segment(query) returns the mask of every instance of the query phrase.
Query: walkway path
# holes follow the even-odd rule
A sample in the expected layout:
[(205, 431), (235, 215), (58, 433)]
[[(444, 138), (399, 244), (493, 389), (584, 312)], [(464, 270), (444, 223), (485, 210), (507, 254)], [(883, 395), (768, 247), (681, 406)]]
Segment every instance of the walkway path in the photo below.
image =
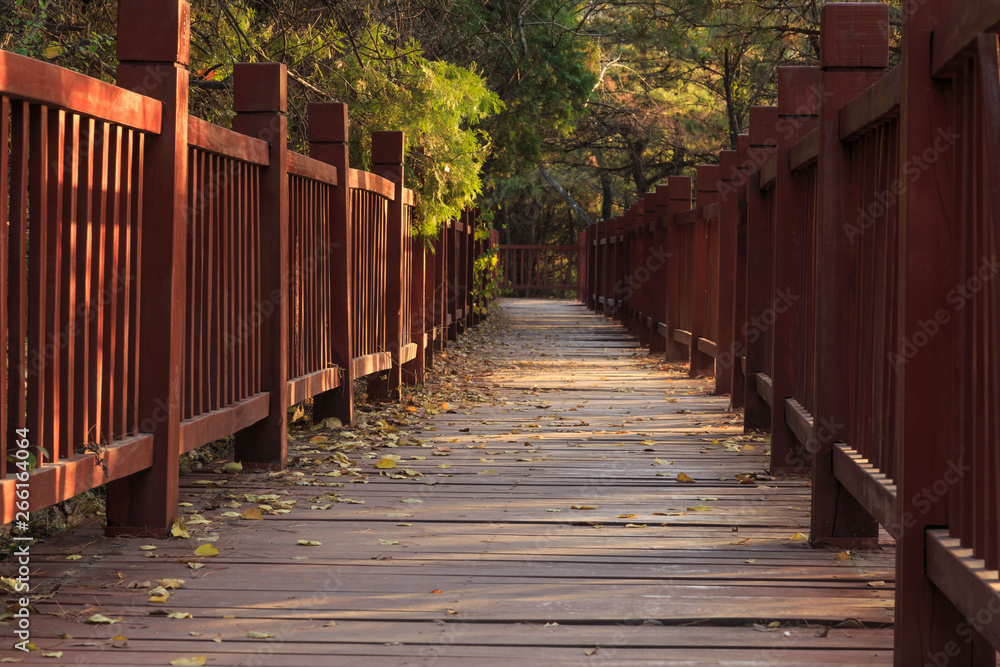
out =
[[(105, 540), (95, 528), (75, 530), (33, 547), (34, 583), (40, 591), (61, 584), (52, 598), (36, 602), (32, 640), (46, 652), (63, 651), (60, 660), (30, 655), (22, 664), (165, 665), (179, 658), (205, 656), (208, 665), (699, 665), (860, 665), (891, 664), (892, 552), (843, 554), (809, 548), (796, 534), (807, 532), (809, 498), (804, 478), (773, 481), (764, 476), (766, 441), (744, 437), (724, 398), (706, 395), (710, 384), (659, 368), (616, 326), (569, 301), (520, 300), (503, 302), (507, 330), (475, 333), (447, 353), (469, 400), (440, 406), (418, 432), (409, 424), (424, 408), (399, 411), (382, 436), (403, 444), (397, 448), (339, 447), (362, 434), (336, 433), (296, 446), (299, 467), (284, 474), (223, 476), (214, 470), (185, 476), (182, 496), (209, 524), (188, 520), (189, 540)], [(128, 587), (166, 577), (186, 580), (164, 603), (148, 602), (150, 589)], [(194, 548), (209, 542), (221, 551), (216, 557), (195, 557)], [(82, 622), (97, 612), (119, 623), (104, 626)], [(236, 517), (264, 504), (263, 521)], [(249, 503), (246, 494), (273, 495)], [(1, 657), (25, 657), (4, 647)], [(678, 482), (681, 472), (695, 482)], [(193, 617), (169, 618), (168, 611)]]

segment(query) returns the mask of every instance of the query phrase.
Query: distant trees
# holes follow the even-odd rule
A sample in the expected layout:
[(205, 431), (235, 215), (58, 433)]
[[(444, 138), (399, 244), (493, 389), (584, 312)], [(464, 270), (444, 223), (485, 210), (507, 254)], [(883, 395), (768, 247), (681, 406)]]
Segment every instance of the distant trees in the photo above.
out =
[[(291, 139), (298, 149), (304, 144), (304, 110), (309, 101), (336, 99), (352, 105), (352, 159), (365, 166), (367, 135), (374, 129), (404, 129), (408, 138), (409, 184), (420, 197), (420, 232), (430, 236), (442, 222), (475, 200), (503, 231), (505, 242), (570, 242), (585, 221), (616, 214), (667, 175), (693, 172), (694, 164), (713, 161), (719, 149), (734, 146), (752, 105), (773, 102), (775, 69), (782, 64), (811, 62), (818, 56), (818, 0), (210, 0), (192, 0), (192, 113), (223, 124), (231, 114), (230, 77), (235, 62), (273, 60), (288, 65)], [(114, 77), (115, 0), (0, 0), (0, 46), (99, 76)]]

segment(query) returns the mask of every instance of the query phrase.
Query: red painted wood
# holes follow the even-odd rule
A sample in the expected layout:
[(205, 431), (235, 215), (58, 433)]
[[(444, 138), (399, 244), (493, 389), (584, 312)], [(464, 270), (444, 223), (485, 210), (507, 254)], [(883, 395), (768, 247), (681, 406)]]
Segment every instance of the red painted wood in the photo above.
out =
[[(141, 39), (119, 44), (119, 84), (163, 101), (162, 134), (146, 146), (143, 199), (145, 224), (142, 233), (142, 293), (138, 301), (143, 345), (139, 359), (142, 390), (138, 394), (138, 418), (141, 430), (153, 431), (153, 468), (107, 485), (108, 532), (113, 534), (147, 532), (164, 536), (177, 512), (177, 485), (181, 407), (176, 399), (181, 389), (185, 278), (185, 238), (187, 230), (187, 122), (188, 74), (184, 66), (189, 41), (188, 4), (182, 1), (154, 4), (128, 0), (120, 3), (120, 34), (137, 36)], [(178, 45), (170, 53), (148, 50), (135, 21), (156, 24), (158, 35)]]
[[(289, 315), (289, 191), (286, 106), (287, 72), (284, 65), (272, 63), (238, 64), (234, 69), (234, 130), (244, 135), (271, 142), (269, 165), (261, 170), (259, 178), (259, 241), (261, 249), (259, 269), (255, 274), (250, 274), (249, 245), (256, 237), (249, 228), (257, 228), (258, 220), (240, 207), (235, 211), (238, 225), (238, 248), (243, 254), (234, 261), (234, 283), (241, 292), (249, 284), (258, 282), (261, 295), (266, 295), (266, 302), (253, 303), (245, 292), (235, 294), (233, 299), (241, 302), (236, 320), (231, 326), (230, 332), (239, 352), (247, 358), (236, 365), (241, 367), (233, 398), (237, 400), (249, 398), (249, 367), (260, 368), (260, 389), (269, 394), (268, 417), (238, 432), (235, 439), (235, 457), (246, 467), (279, 470), (285, 467), (287, 456), (287, 438)], [(249, 339), (251, 335), (260, 337), (261, 349), (268, 351), (262, 358), (249, 358)], [(248, 183), (244, 176), (240, 181), (239, 195), (246, 196)], [(254, 315), (259, 307), (259, 330)]]
[[(773, 249), (775, 235), (785, 233), (777, 231), (777, 225), (785, 223), (774, 216), (774, 209), (785, 192), (779, 195), (774, 183), (767, 191), (761, 191), (761, 167), (769, 162), (778, 142), (779, 108), (755, 106), (751, 111), (749, 167), (746, 178), (746, 219), (744, 237), (744, 279), (742, 316), (736, 319), (738, 331), (733, 352), (734, 366), (741, 366), (739, 373), (743, 386), (745, 430), (779, 428), (783, 422), (773, 422), (773, 407), (757, 392), (757, 372), (773, 376), (775, 355), (769, 352), (775, 338), (776, 318), (788, 305), (777, 301), (781, 285), (777, 280), (777, 264), (785, 259)], [(779, 69), (779, 97), (788, 88), (797, 89), (798, 80), (787, 83), (781, 78), (787, 69)], [(735, 361), (737, 356), (744, 358), (741, 364)]]
[[(716, 225), (703, 217), (691, 227), (690, 288), (688, 306), (690, 314), (690, 330), (694, 340), (702, 337), (711, 339), (711, 312), (717, 309), (716, 295), (712, 295), (710, 269), (713, 263), (717, 261), (717, 248), (712, 247), (713, 236), (711, 228)], [(698, 166), (697, 191), (695, 209), (701, 211), (707, 206), (718, 202), (719, 166)], [(692, 344), (690, 351), (690, 361), (689, 374), (693, 377), (701, 375), (710, 376), (714, 374), (715, 360)]]
[[(329, 258), (331, 269), (329, 320), (329, 337), (333, 362), (345, 371), (339, 388), (314, 397), (314, 419), (320, 419), (336, 416), (345, 424), (353, 424), (354, 417), (353, 396), (353, 377), (349, 374), (354, 352), (352, 323), (354, 319), (354, 267), (352, 253), (353, 228), (350, 208), (352, 200), (346, 177), (335, 189), (330, 199), (329, 217), (331, 254)], [(309, 105), (309, 128), (310, 156), (337, 168), (338, 178), (349, 171), (348, 146), (348, 107), (341, 103), (318, 103)]]
[[(776, 167), (769, 221), (759, 220), (772, 231), (754, 230), (756, 217), (751, 217), (750, 239), (758, 239), (761, 248), (769, 248), (774, 262), (774, 295), (783, 294), (787, 297), (772, 304), (757, 298), (757, 307), (773, 307), (774, 317), (770, 363), (774, 395), (796, 398), (800, 403), (811, 406), (811, 392), (806, 391), (807, 379), (813, 375), (807, 352), (806, 322), (809, 318), (811, 298), (809, 283), (803, 276), (811, 273), (812, 255), (801, 251), (811, 243), (811, 224), (815, 209), (814, 166), (805, 172), (793, 173), (790, 167), (790, 147), (817, 128), (819, 109), (823, 100), (821, 74), (818, 68), (788, 67), (779, 69), (778, 121), (775, 127), (779, 140), (775, 161)], [(805, 471), (811, 465), (811, 453), (801, 445), (793, 430), (786, 422), (784, 401), (775, 401), (771, 407), (769, 420), (772, 428), (772, 449), (771, 464), (773, 472)], [(748, 246), (748, 263), (762, 259)], [(750, 354), (748, 350), (747, 376), (752, 378)], [(756, 270), (765, 272), (766, 261)], [(747, 389), (748, 399), (753, 385)], [(765, 366), (761, 355), (761, 370)]]

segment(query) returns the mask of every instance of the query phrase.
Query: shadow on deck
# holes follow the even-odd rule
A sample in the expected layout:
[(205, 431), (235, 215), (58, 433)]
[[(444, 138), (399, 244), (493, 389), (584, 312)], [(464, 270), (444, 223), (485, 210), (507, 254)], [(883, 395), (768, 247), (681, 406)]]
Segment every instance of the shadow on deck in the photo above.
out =
[[(323, 459), (323, 464), (276, 474), (222, 476), (213, 470), (183, 477), (180, 497), (211, 524), (189, 524), (191, 539), (137, 540), (103, 538), (98, 529), (77, 529), (31, 548), (33, 592), (59, 591), (34, 605), (31, 640), (45, 652), (62, 651), (59, 660), (3, 649), (3, 657), (25, 658), (21, 664), (159, 665), (204, 655), (207, 665), (588, 665), (668, 664), (673, 665), (890, 665), (892, 657), (893, 560), (891, 550), (847, 554), (809, 548), (796, 534), (808, 533), (809, 491), (806, 478), (767, 479), (767, 443), (745, 437), (725, 398), (709, 396), (710, 383), (659, 368), (618, 326), (569, 301), (506, 300), (504, 329), (476, 333), (447, 352), (488, 358), (495, 372), (474, 382), (493, 386), (494, 402), (453, 405), (415, 428), (401, 425), (399, 448), (351, 451), (363, 477), (328, 475), (343, 470), (321, 443), (290, 445), (302, 459)], [(151, 592), (128, 584), (165, 578), (186, 580), (164, 603), (148, 602)], [(423, 475), (400, 479), (379, 475), (374, 465), (387, 453), (401, 456), (400, 467)], [(277, 499), (257, 499), (279, 512), (255, 521), (231, 516), (257, 506), (247, 494), (277, 494)], [(217, 557), (194, 557), (194, 549), (208, 541), (221, 551)], [(109, 626), (84, 623), (95, 612), (120, 621)], [(678, 482), (680, 472), (695, 482)]]

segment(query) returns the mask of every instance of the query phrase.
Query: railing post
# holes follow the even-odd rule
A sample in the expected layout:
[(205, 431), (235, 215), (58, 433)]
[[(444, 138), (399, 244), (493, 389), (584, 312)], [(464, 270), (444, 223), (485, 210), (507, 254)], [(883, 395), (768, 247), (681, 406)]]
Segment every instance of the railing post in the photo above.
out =
[[(774, 334), (774, 324), (772, 320), (771, 337), (765, 336), (760, 323), (777, 317), (777, 312), (772, 308), (776, 295), (771, 293), (771, 276), (779, 259), (772, 251), (772, 235), (779, 233), (772, 229), (771, 211), (767, 208), (767, 201), (760, 189), (760, 170), (775, 152), (777, 140), (778, 107), (752, 107), (750, 114), (749, 156), (750, 168), (743, 177), (746, 207), (741, 226), (742, 232), (737, 243), (738, 281), (743, 287), (736, 295), (734, 348), (732, 352), (734, 372), (733, 405), (737, 406), (736, 395), (739, 387), (740, 403), (744, 408), (744, 425), (747, 430), (772, 428), (772, 407), (757, 393), (756, 374), (764, 370), (766, 345)], [(773, 402), (784, 404), (785, 395), (775, 392)], [(749, 331), (752, 325), (754, 329), (752, 336)], [(778, 204), (772, 196), (772, 205)]]
[(426, 283), (425, 279), (428, 253), (422, 239), (414, 238), (411, 243), (412, 256), (410, 285), (411, 315), (411, 342), (417, 345), (416, 357), (412, 360), (403, 365), (403, 376), (402, 380), (404, 384), (422, 384), (425, 380), (427, 347), (429, 347), (428, 330), (426, 326), (427, 317)]
[(349, 122), (347, 105), (343, 103), (312, 103), (308, 108), (309, 151), (311, 156), (336, 167), (338, 182), (332, 198), (331, 222), (332, 266), (330, 337), (334, 362), (344, 369), (340, 387), (314, 396), (313, 415), (314, 421), (337, 416), (345, 426), (354, 423), (353, 384), (355, 373), (353, 368), (354, 344), (352, 337), (352, 327), (354, 315), (351, 201), (349, 179), (350, 170), (348, 144)]
[(665, 361), (686, 361), (690, 358), (688, 348), (674, 339), (673, 332), (680, 327), (681, 316), (680, 307), (680, 240), (675, 221), (675, 215), (691, 208), (691, 199), (692, 183), (690, 177), (678, 176), (670, 176), (668, 180), (669, 197), (666, 220), (666, 245), (667, 279), (665, 287), (667, 299), (665, 326)]
[[(737, 221), (741, 196), (745, 191), (745, 176), (738, 160), (738, 151), (727, 150), (720, 152), (720, 174), (718, 188), (720, 212), (718, 226), (718, 325), (715, 388), (715, 394), (734, 394), (734, 365), (731, 360), (731, 350), (734, 337), (733, 320), (736, 305), (737, 231)], [(742, 139), (746, 135), (738, 135)]]
[[(791, 172), (789, 159), (791, 146), (818, 127), (819, 110), (824, 96), (820, 69), (816, 67), (781, 67), (779, 72), (776, 166), (773, 222), (760, 218), (764, 213), (751, 208), (748, 239), (748, 272), (767, 270), (759, 259), (766, 251), (764, 245), (769, 243), (776, 290), (782, 290), (787, 297), (782, 300), (783, 308), (776, 308), (771, 338), (773, 366), (772, 384), (773, 404), (768, 418), (751, 408), (750, 401), (756, 393), (754, 374), (763, 368), (763, 350), (755, 352), (748, 342), (747, 361), (747, 427), (753, 428), (755, 424), (770, 423), (772, 443), (771, 466), (772, 473), (808, 471), (811, 463), (809, 454), (803, 450), (785, 418), (785, 399), (796, 396), (796, 386), (802, 386), (812, 369), (800, 365), (806, 346), (806, 304), (801, 275), (809, 262), (802, 254), (810, 211), (803, 177)], [(748, 281), (748, 320), (762, 313), (760, 302), (779, 295), (750, 296)], [(757, 407), (762, 410), (762, 400), (757, 397)]]
[(395, 183), (395, 198), (388, 203), (387, 228), (387, 244), (385, 256), (386, 270), (385, 318), (386, 326), (385, 337), (387, 350), (392, 356), (392, 366), (387, 372), (373, 375), (368, 381), (369, 393), (374, 397), (394, 399), (398, 396), (402, 380), (401, 353), (402, 346), (410, 342), (401, 340), (404, 329), (402, 321), (403, 299), (410, 298), (409, 290), (403, 291), (409, 282), (409, 276), (403, 274), (404, 260), (404, 236), (409, 234), (410, 230), (405, 228), (403, 216), (403, 191), (405, 139), (403, 131), (377, 131), (372, 133), (372, 172)]
[(844, 334), (844, 319), (852, 310), (852, 280), (857, 259), (842, 224), (856, 212), (848, 209), (851, 162), (850, 147), (840, 141), (840, 108), (881, 77), (888, 63), (887, 5), (879, 3), (833, 3), (823, 6), (821, 17), (821, 62), (824, 101), (820, 110), (817, 184), (819, 213), (816, 232), (815, 319), (813, 323), (815, 408), (814, 419), (816, 450), (813, 460), (812, 495), (812, 543), (826, 543), (845, 548), (877, 543), (878, 526), (875, 520), (854, 497), (839, 484), (832, 470), (832, 443), (845, 438), (852, 420), (849, 410), (850, 371), (848, 365), (850, 342)]
[[(895, 666), (945, 664), (955, 667), (993, 663), (995, 652), (987, 646), (988, 660), (976, 652), (982, 637), (972, 639), (960, 631), (976, 619), (966, 619), (928, 577), (926, 570), (926, 529), (969, 520), (975, 509), (955, 491), (972, 484), (973, 475), (996, 485), (995, 468), (984, 461), (963, 460), (962, 453), (970, 449), (960, 417), (973, 407), (958, 408), (962, 399), (955, 378), (969, 377), (954, 367), (962, 362), (962, 328), (956, 315), (938, 329), (915, 354), (897, 362), (895, 427), (897, 520), (902, 532), (896, 542)], [(972, 107), (974, 97), (969, 88), (955, 88), (950, 80), (933, 80), (930, 75), (932, 48), (949, 11), (960, 4), (951, 0), (926, 0), (905, 18), (902, 38), (898, 165), (926, 165), (923, 175), (901, 172), (898, 178), (908, 180), (899, 196), (899, 312), (897, 336), (901, 341), (915, 340), (929, 323), (939, 322), (940, 310), (945, 303), (951, 312), (956, 285), (963, 285), (973, 267), (963, 267), (958, 260), (964, 225), (973, 225), (961, 218), (960, 184), (955, 182), (959, 147), (952, 148), (952, 155), (941, 159), (940, 138), (958, 132), (971, 144), (976, 135), (967, 119), (952, 117), (955, 107)], [(936, 492), (950, 472), (973, 466), (979, 467), (943, 495)], [(996, 123), (996, 108), (982, 108), (983, 123)], [(997, 522), (996, 510), (984, 509), (985, 522)], [(967, 96), (964, 102), (952, 102), (955, 94)], [(992, 613), (988, 622), (996, 626), (997, 616)], [(996, 433), (989, 444), (995, 453)]]
[(235, 458), (247, 468), (281, 469), (286, 465), (287, 452), (288, 364), (289, 279), (289, 192), (287, 162), (287, 71), (285, 65), (276, 63), (236, 64), (233, 75), (234, 131), (270, 142), (270, 164), (261, 171), (259, 187), (260, 243), (260, 292), (271, 305), (272, 316), (262, 318), (260, 326), (261, 354), (260, 360), (261, 390), (269, 392), (269, 417), (235, 434)]
[[(746, 331), (744, 327), (746, 320), (748, 274), (747, 269), (748, 176), (751, 165), (751, 135), (738, 135), (737, 166), (738, 174), (733, 184), (736, 188), (733, 235), (734, 239), (733, 258), (733, 301), (731, 307), (732, 315), (727, 329), (729, 337), (728, 342), (724, 347), (720, 344), (720, 355), (729, 355), (731, 367), (727, 370), (732, 376), (730, 392), (732, 409), (742, 408), (745, 404), (745, 380), (742, 361), (746, 346)], [(754, 152), (754, 158), (758, 160), (762, 157)], [(752, 120), (755, 114), (753, 107), (750, 112)], [(755, 274), (754, 281), (759, 280)], [(717, 356), (717, 367), (720, 362)]]
[[(715, 368), (714, 357), (701, 351), (697, 339), (709, 336), (709, 309), (711, 301), (709, 293), (709, 271), (710, 265), (709, 222), (699, 219), (692, 230), (694, 250), (691, 269), (693, 273), (691, 298), (692, 304), (692, 323), (689, 372), (691, 376), (713, 376)], [(700, 212), (705, 206), (718, 202), (719, 167), (715, 165), (701, 165), (697, 168), (698, 180), (695, 206)]]
[(107, 485), (107, 535), (146, 534), (165, 537), (178, 511), (180, 435), (188, 207), (188, 122), (190, 11), (187, 1), (122, 0), (119, 5), (118, 85), (164, 102), (160, 136), (148, 138), (144, 157), (143, 202), (140, 243), (139, 346), (138, 431), (153, 433), (153, 467)]

